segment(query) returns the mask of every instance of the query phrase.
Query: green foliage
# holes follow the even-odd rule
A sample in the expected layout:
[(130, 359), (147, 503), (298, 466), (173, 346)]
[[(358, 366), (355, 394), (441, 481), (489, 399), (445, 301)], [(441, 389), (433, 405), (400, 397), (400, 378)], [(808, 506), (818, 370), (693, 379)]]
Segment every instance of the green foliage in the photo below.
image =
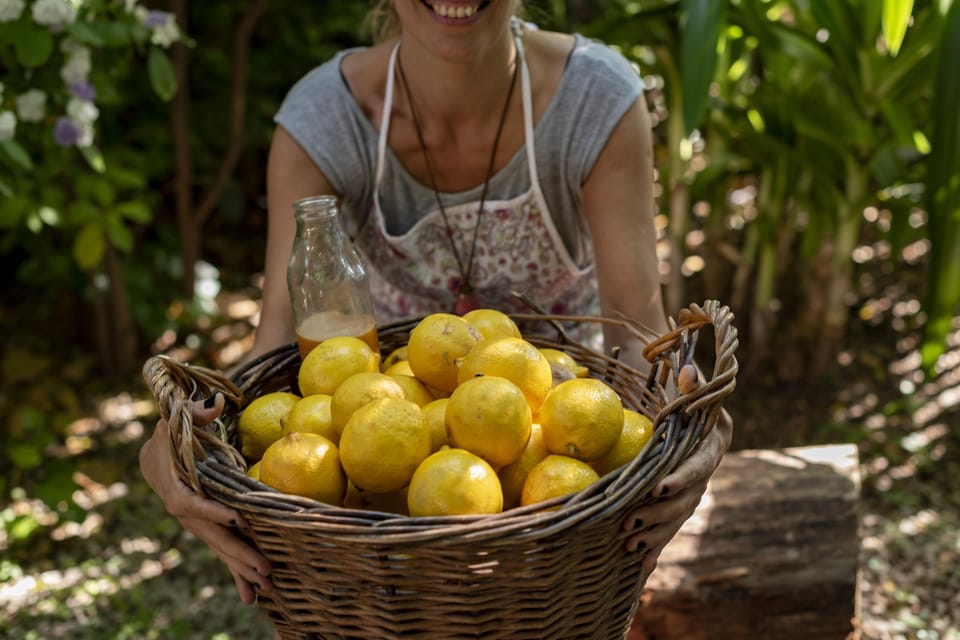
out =
[(931, 246), (930, 281), (926, 305), (929, 315), (923, 351), (924, 366), (930, 369), (945, 350), (946, 340), (960, 300), (960, 85), (956, 82), (960, 74), (960, 3), (954, 2), (946, 17), (947, 26), (943, 33), (934, 92), (932, 138), (935, 142), (930, 157), (927, 178), (927, 201)]

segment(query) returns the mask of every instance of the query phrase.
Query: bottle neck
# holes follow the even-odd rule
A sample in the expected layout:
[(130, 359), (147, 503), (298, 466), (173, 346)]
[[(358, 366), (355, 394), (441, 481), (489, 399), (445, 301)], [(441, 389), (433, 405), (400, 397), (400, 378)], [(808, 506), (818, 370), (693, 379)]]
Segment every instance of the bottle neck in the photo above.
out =
[(342, 237), (342, 230), (340, 226), (338, 211), (335, 198), (328, 196), (319, 196), (301, 200), (294, 203), (295, 217), (297, 224), (297, 236), (309, 242), (312, 239), (322, 240), (322, 239), (339, 241)]

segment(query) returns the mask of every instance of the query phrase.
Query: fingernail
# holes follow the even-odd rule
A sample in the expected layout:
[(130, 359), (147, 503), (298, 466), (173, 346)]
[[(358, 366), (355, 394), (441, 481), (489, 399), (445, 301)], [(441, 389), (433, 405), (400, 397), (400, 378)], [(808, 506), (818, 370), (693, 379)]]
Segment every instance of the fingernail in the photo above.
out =
[(203, 407), (207, 409), (213, 408), (216, 404), (217, 396), (220, 393), (214, 393), (214, 394), (206, 398), (203, 403)]

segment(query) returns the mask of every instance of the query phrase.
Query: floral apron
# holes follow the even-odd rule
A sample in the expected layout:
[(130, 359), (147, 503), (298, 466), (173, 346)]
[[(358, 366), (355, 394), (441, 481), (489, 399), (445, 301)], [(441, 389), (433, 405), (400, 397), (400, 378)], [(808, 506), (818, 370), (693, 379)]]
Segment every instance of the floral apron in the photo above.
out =
[[(538, 182), (529, 73), (524, 55), (519, 22), (515, 21), (514, 32), (520, 65), (525, 141), (531, 188), (527, 192), (508, 200), (487, 200), (479, 225), (470, 283), (479, 306), (515, 312), (530, 312), (531, 308), (511, 292), (519, 292), (546, 311), (553, 314), (596, 315), (599, 307), (591, 250), (584, 268), (578, 266), (569, 253), (550, 216)], [(354, 240), (366, 260), (378, 322), (383, 322), (419, 316), (434, 312), (454, 312), (461, 276), (441, 212), (437, 208), (424, 216), (403, 235), (389, 235), (380, 205), (379, 193), (384, 167), (394, 89), (394, 74), (399, 42), (390, 55), (378, 145), (373, 209)], [(469, 257), (480, 202), (468, 202), (444, 208), (453, 238), (462, 256)]]

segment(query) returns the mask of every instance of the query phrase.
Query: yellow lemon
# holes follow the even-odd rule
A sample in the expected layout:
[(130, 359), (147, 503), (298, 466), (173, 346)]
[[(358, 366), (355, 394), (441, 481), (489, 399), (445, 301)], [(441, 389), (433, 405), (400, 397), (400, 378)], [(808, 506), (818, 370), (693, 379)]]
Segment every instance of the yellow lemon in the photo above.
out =
[(375, 399), (389, 397), (403, 399), (405, 395), (403, 387), (392, 377), (378, 372), (364, 372), (355, 374), (344, 380), (333, 394), (331, 400), (331, 421), (336, 431), (338, 440), (352, 414), (357, 410)]
[(468, 380), (456, 388), (448, 400), (445, 418), (449, 442), (454, 447), (468, 450), (484, 459), (495, 468), (500, 468), (519, 459), (530, 437), (532, 421), (532, 416), (527, 400), (515, 384), (504, 378), (492, 376), (483, 376)]
[(602, 476), (628, 463), (638, 455), (653, 435), (653, 422), (644, 415), (629, 409), (624, 409), (624, 422), (621, 434), (612, 448), (607, 454), (591, 463), (592, 467)]
[(460, 363), (458, 373), (459, 385), (476, 376), (497, 376), (511, 381), (519, 388), (525, 397), (532, 413), (536, 414), (544, 398), (552, 387), (552, 372), (549, 363), (536, 347), (522, 338), (510, 337), (487, 338), (472, 348)]
[(432, 454), (419, 465), (413, 475), (408, 490), (408, 508), (411, 516), (437, 516), (494, 514), (502, 511), (503, 499), (500, 483), (495, 472), (486, 461), (467, 451), (456, 448), (445, 448)]
[(246, 472), (246, 475), (256, 480), (260, 480), (260, 470), (261, 462), (258, 462), (249, 467)]
[(382, 493), (399, 490), (408, 484), (415, 469), (430, 454), (431, 440), (430, 431), (419, 406), (403, 398), (383, 397), (372, 401), (356, 410), (350, 418), (343, 430), (340, 441), (341, 460), (348, 477), (360, 490)]
[(566, 455), (585, 461), (595, 460), (607, 454), (614, 446), (622, 431), (624, 419), (622, 402), (619, 396), (609, 385), (595, 378), (575, 378), (561, 383), (551, 390), (540, 407), (539, 419), (547, 447), (554, 454)]
[(346, 490), (346, 480), (337, 448), (329, 439), (314, 433), (290, 433), (268, 447), (261, 462), (260, 480), (269, 486), (285, 493), (309, 498), (332, 505), (340, 505)]
[(395, 491), (380, 493), (361, 490), (349, 480), (347, 490), (342, 504), (346, 508), (392, 513), (402, 515), (409, 515), (407, 504), (407, 486)]
[(281, 435), (286, 435), (293, 432), (301, 432), (316, 433), (336, 442), (337, 434), (332, 422), (331, 413), (331, 406), (332, 396), (325, 394), (314, 394), (298, 400), (293, 406), (290, 411), (281, 421)]
[(553, 454), (549, 456), (533, 467), (528, 474), (523, 487), (521, 498), (521, 504), (525, 506), (578, 492), (600, 479), (596, 471), (584, 462), (571, 457)]
[(241, 453), (248, 462), (255, 462), (259, 460), (268, 446), (281, 437), (281, 421), (301, 398), (297, 395), (292, 393), (278, 391), (265, 394), (251, 401), (240, 415), (238, 422), (238, 434), (241, 447)]
[(403, 360), (395, 363), (382, 372), (388, 375), (403, 375), (414, 376), (413, 372), (408, 360)]
[(523, 486), (529, 471), (537, 464), (546, 458), (550, 453), (543, 440), (541, 429), (539, 423), (533, 423), (531, 431), (531, 435), (523, 452), (518, 460), (500, 469), (498, 475), (502, 486), (504, 498), (504, 510), (520, 505)]
[(408, 349), (407, 345), (404, 345), (395, 349), (385, 358), (381, 364), (381, 371), (386, 373), (389, 368), (401, 362), (406, 362), (408, 357), (407, 355)]
[(458, 360), (466, 355), (474, 345), (482, 340), (482, 335), (466, 320), (453, 314), (435, 313), (424, 317), (411, 332), (408, 341), (408, 360), (415, 376), (429, 386), (440, 391), (452, 392), (457, 386), (457, 372)]
[(446, 410), (449, 398), (439, 398), (423, 406), (422, 411), (427, 422), (430, 428), (431, 436), (431, 451), (435, 452), (448, 443), (445, 419)]
[(521, 337), (521, 333), (513, 319), (503, 312), (493, 309), (482, 308), (470, 311), (462, 316), (481, 333), (484, 339), (488, 339), (496, 337)]
[(421, 407), (435, 400), (434, 396), (426, 386), (412, 375), (387, 373), (387, 375), (397, 382), (403, 389), (405, 398)]
[(379, 353), (371, 349), (369, 345), (359, 338), (347, 336), (339, 336), (324, 340), (312, 350), (308, 354), (301, 364), (298, 374), (299, 389), (303, 395), (332, 394), (345, 379), (356, 373), (363, 372), (378, 372), (380, 359)]
[(587, 377), (589, 373), (589, 369), (578, 362), (569, 354), (558, 349), (545, 347), (539, 349), (540, 351), (552, 365), (556, 365), (568, 371), (575, 377)]

